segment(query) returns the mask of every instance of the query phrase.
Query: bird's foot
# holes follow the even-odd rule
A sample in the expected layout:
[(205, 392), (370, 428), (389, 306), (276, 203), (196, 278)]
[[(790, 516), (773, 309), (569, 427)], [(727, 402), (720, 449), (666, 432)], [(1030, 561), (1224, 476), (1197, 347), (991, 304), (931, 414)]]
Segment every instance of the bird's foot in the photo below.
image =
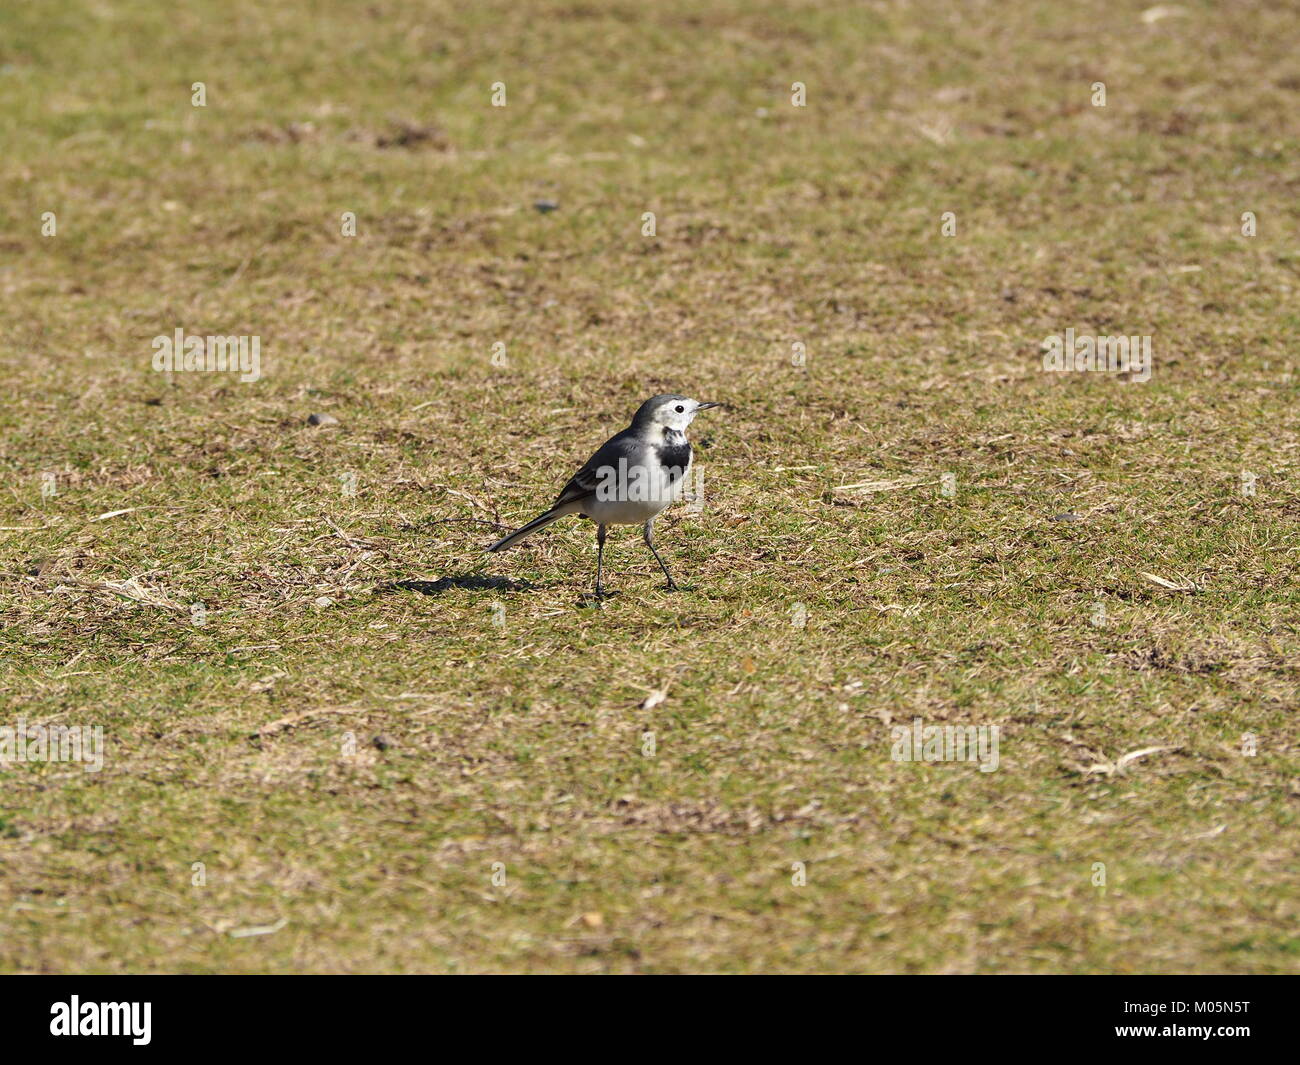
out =
[(602, 586), (598, 586), (592, 594), (586, 596), (580, 601), (582, 606), (592, 606), (598, 609), (603, 609), (603, 605), (605, 600), (620, 593), (608, 591)]

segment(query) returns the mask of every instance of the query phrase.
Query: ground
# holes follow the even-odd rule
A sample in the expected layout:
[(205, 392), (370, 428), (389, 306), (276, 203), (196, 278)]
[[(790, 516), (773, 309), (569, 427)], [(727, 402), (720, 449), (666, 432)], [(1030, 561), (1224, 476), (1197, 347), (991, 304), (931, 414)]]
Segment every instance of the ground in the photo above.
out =
[[(1300, 436), (1296, 13), (1288, 3), (525, 2), (52, 1), (0, 10), (0, 352), (7, 378), (0, 414), (1, 725), (103, 727), (103, 767), (37, 760), (0, 765), (0, 970), (27, 972), (1296, 972), (1297, 930)], [(570, 518), (502, 556), (482, 548), (534, 514), (643, 398), (665, 390), (726, 403), (693, 426), (703, 490), (659, 521), (657, 544), (687, 590), (671, 594), (634, 528), (611, 537), (604, 610), (586, 602), (596, 562), (592, 526)], [(260, 338), (260, 375), (154, 371), (153, 339), (176, 331)], [(1151, 337), (1151, 375), (1043, 371), (1043, 342), (1065, 333)], [(897, 759), (895, 727), (998, 726), (998, 765)]]

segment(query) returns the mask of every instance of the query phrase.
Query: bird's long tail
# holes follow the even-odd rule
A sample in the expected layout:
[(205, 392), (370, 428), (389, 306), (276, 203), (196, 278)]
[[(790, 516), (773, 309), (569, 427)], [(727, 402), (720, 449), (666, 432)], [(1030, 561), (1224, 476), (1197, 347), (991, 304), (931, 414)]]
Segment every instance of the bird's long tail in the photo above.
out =
[(571, 512), (568, 508), (558, 508), (548, 511), (490, 546), (485, 550), (492, 552), (506, 550), (514, 544)]

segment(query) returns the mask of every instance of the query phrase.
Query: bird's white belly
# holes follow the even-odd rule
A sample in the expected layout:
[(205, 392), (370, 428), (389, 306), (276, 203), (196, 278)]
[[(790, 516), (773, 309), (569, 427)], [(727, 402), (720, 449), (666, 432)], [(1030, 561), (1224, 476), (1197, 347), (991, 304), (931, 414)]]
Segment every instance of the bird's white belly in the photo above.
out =
[(652, 519), (671, 503), (682, 497), (687, 471), (670, 469), (660, 462), (657, 455), (649, 453), (645, 462), (632, 464), (621, 458), (616, 466), (604, 466), (597, 471), (595, 488), (591, 496), (582, 502), (582, 512), (599, 524), (642, 524)]
[(599, 524), (643, 524), (661, 512), (671, 501), (666, 499), (628, 500), (614, 499), (604, 500), (593, 498), (583, 502), (582, 512)]

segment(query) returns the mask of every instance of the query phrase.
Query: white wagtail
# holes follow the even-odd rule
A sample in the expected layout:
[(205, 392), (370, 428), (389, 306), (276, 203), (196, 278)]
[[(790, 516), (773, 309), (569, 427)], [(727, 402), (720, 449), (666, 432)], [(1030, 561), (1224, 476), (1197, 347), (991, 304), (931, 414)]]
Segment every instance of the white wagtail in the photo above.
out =
[(548, 511), (490, 546), (487, 551), (502, 551), (562, 517), (573, 513), (597, 523), (598, 560), (595, 591), (597, 600), (603, 596), (603, 549), (609, 524), (644, 524), (644, 539), (664, 573), (669, 591), (678, 588), (653, 543), (653, 525), (660, 512), (680, 495), (691, 464), (693, 450), (684, 433), (697, 413), (720, 404), (699, 402), (684, 396), (668, 394), (652, 397), (639, 407), (629, 427), (606, 441), (566, 485)]

